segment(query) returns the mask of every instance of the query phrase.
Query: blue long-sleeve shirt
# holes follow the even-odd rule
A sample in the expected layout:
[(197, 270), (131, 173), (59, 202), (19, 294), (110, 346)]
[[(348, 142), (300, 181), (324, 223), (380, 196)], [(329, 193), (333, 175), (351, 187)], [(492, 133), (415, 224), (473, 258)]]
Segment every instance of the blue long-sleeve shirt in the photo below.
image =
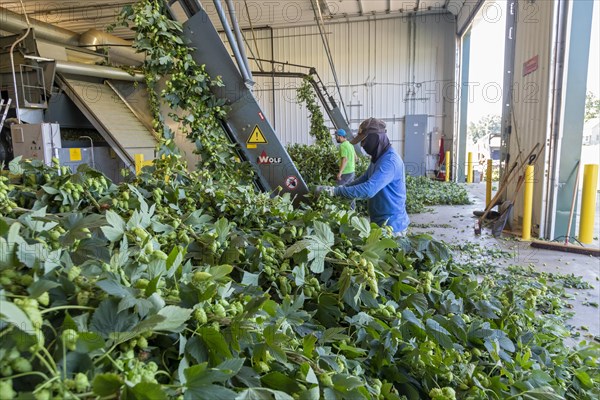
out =
[(345, 186), (336, 187), (334, 193), (339, 196), (350, 198), (369, 199), (368, 204), (369, 215), (372, 221), (381, 226), (386, 224), (392, 227), (395, 232), (402, 232), (407, 228), (410, 222), (405, 206), (406, 196), (405, 174), (403, 161), (391, 146), (376, 162), (372, 163), (364, 174), (351, 183)]

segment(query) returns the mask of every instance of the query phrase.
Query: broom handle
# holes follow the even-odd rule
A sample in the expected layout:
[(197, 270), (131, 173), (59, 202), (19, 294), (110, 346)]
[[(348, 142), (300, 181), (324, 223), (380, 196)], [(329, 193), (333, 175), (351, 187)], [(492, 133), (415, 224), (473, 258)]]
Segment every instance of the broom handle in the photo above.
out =
[(572, 220), (575, 206), (576, 197), (578, 189), (578, 183), (581, 163), (580, 160), (577, 163), (577, 170), (575, 180), (575, 185), (573, 191), (571, 207), (569, 217), (568, 225), (565, 237), (566, 237), (565, 241), (565, 245), (569, 243), (569, 236), (572, 224)]
[[(521, 176), (520, 174), (518, 181), (517, 180), (515, 191), (513, 196), (512, 203), (514, 204), (517, 198), (519, 191), (526, 179), (526, 169)], [(534, 165), (538, 158), (541, 153), (542, 148), (536, 155), (530, 155), (527, 166), (532, 165)]]
[(517, 168), (519, 156), (511, 168), (507, 175), (505, 174), (503, 181), (499, 188), (497, 192), (490, 203), (490, 208), (485, 210), (489, 212), (493, 206), (492, 206), (502, 194), (507, 187), (509, 183), (513, 180), (515, 176), (513, 173), (516, 169), (517, 172), (521, 170), (525, 164), (529, 162), (530, 158), (534, 155), (536, 150), (540, 145), (539, 141), (532, 149), (530, 152)]
[[(518, 162), (517, 160), (511, 168), (508, 174), (505, 175), (501, 185), (496, 193), (491, 200), (489, 205), (486, 208), (483, 215), (479, 219), (480, 222), (485, 220), (489, 212), (490, 212), (497, 200), (502, 194), (508, 185), (513, 180), (516, 175), (513, 173)], [(521, 164), (517, 170), (517, 171), (521, 170), (523, 166), (527, 163), (529, 163), (529, 159), (533, 156), (540, 143), (538, 142), (533, 148)], [(536, 158), (538, 157), (541, 151), (537, 153)]]

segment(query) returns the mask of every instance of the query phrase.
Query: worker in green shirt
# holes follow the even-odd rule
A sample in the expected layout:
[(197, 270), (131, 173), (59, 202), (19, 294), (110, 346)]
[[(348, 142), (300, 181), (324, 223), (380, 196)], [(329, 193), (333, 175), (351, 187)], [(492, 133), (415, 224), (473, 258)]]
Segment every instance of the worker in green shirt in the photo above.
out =
[(340, 187), (353, 181), (355, 176), (355, 152), (354, 148), (346, 138), (346, 132), (342, 129), (338, 129), (336, 132), (336, 141), (340, 144), (339, 149), (340, 162), (339, 167), (339, 171), (337, 175), (337, 183)]

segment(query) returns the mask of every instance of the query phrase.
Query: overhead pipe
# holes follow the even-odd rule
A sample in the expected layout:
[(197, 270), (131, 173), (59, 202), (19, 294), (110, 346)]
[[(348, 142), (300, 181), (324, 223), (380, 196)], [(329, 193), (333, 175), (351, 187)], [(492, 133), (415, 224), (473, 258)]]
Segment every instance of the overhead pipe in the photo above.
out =
[(246, 69), (245, 64), (240, 53), (237, 43), (232, 34), (232, 32), (221, 4), (220, 0), (213, 0), (214, 4), (220, 20), (225, 31), (225, 33), (230, 44), (239, 69), (246, 84), (251, 86), (254, 83), (250, 77), (249, 73)]
[(242, 35), (238, 23), (235, 12), (235, 8), (232, 0), (226, 0), (227, 5), (233, 29), (242, 60), (243, 60), (247, 73), (252, 82), (252, 75), (248, 60), (246, 53)]
[(145, 54), (138, 51), (132, 47), (133, 43), (130, 41), (123, 39), (111, 34), (92, 28), (80, 35), (79, 40), (79, 46), (94, 50), (98, 47), (109, 47), (108, 54), (111, 61), (116, 64), (133, 66), (141, 65), (145, 59)]
[[(272, 117), (273, 124), (273, 128), (276, 129), (276, 114), (277, 116), (276, 109), (276, 103), (275, 80), (275, 75), (271, 75), (272, 93), (272, 105), (273, 119)], [(273, 28), (269, 25), (270, 35), (270, 42), (271, 56), (271, 60), (274, 60), (274, 33)], [(274, 64), (272, 64), (271, 68), (273, 72), (275, 69)], [(250, 20), (249, 12), (248, 17)]]
[(63, 61), (55, 61), (55, 72), (69, 74), (88, 76), (106, 79), (111, 79), (125, 81), (144, 82), (145, 78), (143, 74), (135, 73), (133, 75), (119, 68), (104, 66), (78, 63)]
[[(36, 38), (69, 45), (74, 46), (79, 46), (79, 34), (32, 18), (28, 21), (35, 32)], [(25, 15), (19, 14), (4, 8), (0, 7), (0, 20), (2, 23), (1, 30), (13, 33), (20, 33), (29, 27)]]
[(142, 64), (145, 57), (143, 53), (138, 53), (132, 46), (132, 42), (120, 38), (111, 34), (94, 29), (91, 29), (81, 35), (75, 32), (62, 28), (31, 18), (29, 20), (30, 25), (28, 25), (26, 16), (0, 7), (0, 20), (2, 23), (1, 30), (17, 34), (30, 27), (34, 30), (36, 39), (57, 43), (73, 47), (80, 47), (109, 46), (109, 56), (114, 63), (133, 66)]

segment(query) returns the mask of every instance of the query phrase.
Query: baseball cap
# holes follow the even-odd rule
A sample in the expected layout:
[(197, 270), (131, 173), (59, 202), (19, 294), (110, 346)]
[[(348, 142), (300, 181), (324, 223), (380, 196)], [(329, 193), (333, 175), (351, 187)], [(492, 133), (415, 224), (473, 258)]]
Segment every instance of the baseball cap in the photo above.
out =
[(346, 135), (346, 131), (343, 129), (339, 129), (336, 131), (336, 135), (338, 136), (345, 137)]
[(367, 137), (371, 133), (382, 133), (386, 132), (386, 124), (384, 121), (374, 118), (370, 118), (365, 120), (360, 124), (358, 134), (350, 142), (351, 144), (355, 144), (359, 143)]

